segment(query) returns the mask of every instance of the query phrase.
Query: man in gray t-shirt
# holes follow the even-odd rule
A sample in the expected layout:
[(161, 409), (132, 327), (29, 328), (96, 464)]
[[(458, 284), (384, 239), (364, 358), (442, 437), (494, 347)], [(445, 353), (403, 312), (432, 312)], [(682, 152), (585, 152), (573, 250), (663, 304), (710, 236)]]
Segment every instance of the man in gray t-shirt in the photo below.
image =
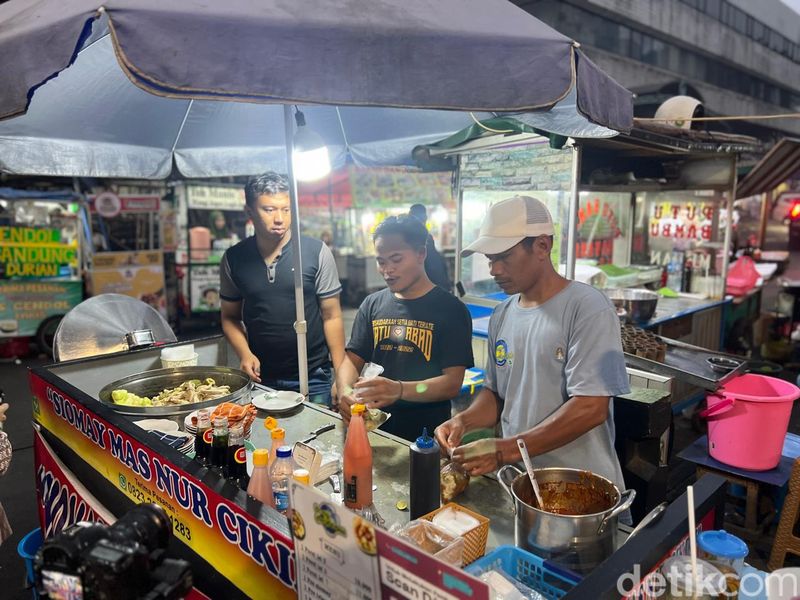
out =
[[(615, 310), (605, 295), (589, 286), (560, 277), (549, 258), (553, 242), (553, 222), (545, 205), (534, 198), (517, 196), (491, 206), (476, 241), (465, 249), (464, 255), (480, 252), (489, 258), (493, 278), (510, 297), (494, 309), (488, 331), (489, 350), (484, 388), (470, 407), (436, 429), (436, 438), (471, 475), (483, 474), (522, 460), (515, 440), (524, 439), (536, 467), (569, 467), (589, 470), (614, 482), (621, 490), (626, 488), (614, 447), (614, 428), (610, 397), (630, 391), (621, 345), (619, 323)], [(495, 426), (500, 421), (503, 438), (459, 445), (464, 434), (475, 429)]]

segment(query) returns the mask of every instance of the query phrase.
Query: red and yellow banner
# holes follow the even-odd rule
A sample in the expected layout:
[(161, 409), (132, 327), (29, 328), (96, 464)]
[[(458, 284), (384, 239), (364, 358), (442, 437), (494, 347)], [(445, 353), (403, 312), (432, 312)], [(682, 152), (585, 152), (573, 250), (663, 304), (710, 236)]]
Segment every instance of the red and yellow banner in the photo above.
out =
[(56, 436), (102, 476), (134, 502), (153, 502), (163, 506), (170, 518), (175, 536), (248, 596), (266, 598), (295, 597), (295, 564), (293, 545), (290, 539), (264, 524), (150, 448), (35, 374), (31, 374), (30, 380), (34, 401), (35, 420)]

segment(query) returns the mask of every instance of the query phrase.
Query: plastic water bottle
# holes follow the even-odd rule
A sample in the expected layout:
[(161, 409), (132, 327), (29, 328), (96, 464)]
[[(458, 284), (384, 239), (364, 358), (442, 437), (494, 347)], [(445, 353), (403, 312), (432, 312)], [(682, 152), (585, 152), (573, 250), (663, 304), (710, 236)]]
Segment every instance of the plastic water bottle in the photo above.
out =
[(409, 506), (410, 516), (412, 520), (436, 510), (440, 507), (440, 448), (436, 441), (427, 432), (427, 428), (423, 428), (422, 435), (416, 439), (415, 443), (410, 446), (410, 501)]
[(292, 448), (289, 446), (281, 446), (277, 451), (277, 456), (275, 461), (270, 468), (270, 476), (272, 484), (274, 503), (276, 510), (285, 513), (289, 507), (289, 485), (292, 478), (295, 466), (292, 457)]

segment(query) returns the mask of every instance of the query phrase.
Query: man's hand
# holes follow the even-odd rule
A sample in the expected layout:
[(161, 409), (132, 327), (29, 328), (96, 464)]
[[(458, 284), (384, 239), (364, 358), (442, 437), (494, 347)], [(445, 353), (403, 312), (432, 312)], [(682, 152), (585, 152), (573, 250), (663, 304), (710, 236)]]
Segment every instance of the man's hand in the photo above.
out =
[(400, 397), (402, 386), (401, 382), (381, 377), (376, 377), (368, 380), (360, 380), (355, 383), (354, 388), (357, 393), (359, 401), (371, 408), (383, 408), (396, 402)]
[(260, 372), (260, 361), (254, 354), (250, 353), (242, 358), (240, 365), (240, 369), (248, 375), (255, 381), (261, 383)]
[(466, 432), (461, 418), (457, 415), (441, 424), (434, 431), (434, 436), (442, 450), (443, 454), (450, 456), (454, 449), (460, 445), (463, 436)]
[(5, 414), (9, 407), (9, 403), (4, 403), (0, 404), (0, 423), (4, 422), (7, 418)]
[(351, 409), (352, 405), (358, 402), (352, 394), (352, 390), (350, 390), (351, 393), (340, 392), (338, 408), (340, 414), (345, 424), (349, 424), (351, 416)]
[(452, 453), (452, 460), (460, 465), (471, 476), (481, 475), (495, 471), (506, 463), (503, 451), (508, 440), (496, 438), (482, 439), (456, 448)]

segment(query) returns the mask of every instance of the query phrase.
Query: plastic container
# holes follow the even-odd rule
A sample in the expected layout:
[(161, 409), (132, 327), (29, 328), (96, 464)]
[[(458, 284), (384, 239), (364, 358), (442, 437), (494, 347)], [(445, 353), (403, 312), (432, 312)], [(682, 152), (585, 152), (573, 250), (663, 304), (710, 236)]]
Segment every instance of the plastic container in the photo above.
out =
[(792, 383), (771, 377), (749, 373), (730, 380), (717, 393), (707, 395), (708, 408), (700, 414), (708, 420), (708, 432), (709, 454), (718, 461), (745, 470), (760, 471), (774, 469), (779, 463), (784, 440), (787, 432), (793, 401), (800, 397), (800, 389)]
[(409, 448), (410, 457), (409, 470), (410, 494), (409, 510), (411, 521), (439, 508), (441, 503), (440, 482), (440, 447), (433, 437), (428, 435), (427, 428), (423, 428), (422, 434)]
[(43, 537), (41, 529), (36, 528), (24, 536), (18, 544), (17, 549), (18, 554), (24, 561), (26, 569), (26, 580), (29, 585), (33, 586), (35, 582), (34, 565), (34, 558), (43, 543)]
[(739, 538), (730, 534), (723, 530), (701, 532), (697, 537), (698, 557), (711, 562), (728, 566), (734, 570), (740, 575), (744, 566), (744, 561), (749, 551), (747, 544)]
[(253, 469), (247, 489), (248, 494), (266, 505), (274, 507), (274, 499), (268, 465), (269, 453), (267, 449), (258, 449), (253, 452)]
[(702, 600), (717, 600), (727, 589), (727, 582), (723, 573), (709, 562), (699, 559), (697, 561), (697, 577), (696, 582), (692, 575), (691, 557), (683, 555), (678, 555), (667, 559), (661, 567), (660, 571), (666, 579), (666, 590), (663, 596), (665, 600), (689, 599)]
[(579, 578), (574, 578), (557, 572), (546, 566), (543, 559), (517, 547), (508, 545), (499, 547), (485, 557), (479, 559), (464, 569), (469, 573), (478, 576), (492, 569), (501, 569), (520, 582), (544, 595), (549, 600), (556, 600), (563, 597), (579, 582)]
[(285, 430), (282, 428), (276, 427), (271, 430), (272, 447), (271, 445), (269, 463), (271, 465), (276, 461), (278, 449), (284, 446), (285, 438)]
[(162, 355), (161, 360), (162, 368), (174, 368), (190, 366), (198, 366), (198, 355), (195, 351), (190, 357), (181, 359), (165, 359)]
[(412, 520), (401, 528), (398, 532), (398, 536), (404, 539), (423, 551), (451, 565), (460, 568), (463, 563), (463, 555), (464, 541), (462, 537), (453, 534), (425, 520)]
[(423, 520), (433, 521), (434, 517), (446, 509), (451, 509), (465, 513), (478, 520), (479, 524), (474, 528), (468, 531), (461, 536), (464, 540), (463, 565), (468, 565), (479, 559), (484, 555), (489, 531), (489, 519), (458, 504), (451, 502), (421, 517)]
[(276, 459), (270, 467), (270, 478), (272, 487), (275, 509), (285, 514), (289, 507), (289, 484), (292, 478), (295, 467), (292, 457), (292, 447), (284, 445), (278, 448)]

